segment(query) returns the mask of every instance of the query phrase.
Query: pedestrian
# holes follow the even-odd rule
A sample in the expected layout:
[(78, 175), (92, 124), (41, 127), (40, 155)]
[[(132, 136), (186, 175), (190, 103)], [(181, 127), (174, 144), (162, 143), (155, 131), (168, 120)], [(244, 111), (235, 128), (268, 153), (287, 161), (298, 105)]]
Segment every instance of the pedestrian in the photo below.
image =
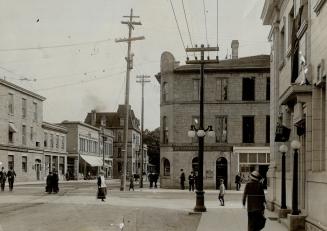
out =
[(129, 178), (130, 181), (129, 190), (129, 192), (132, 188), (134, 192), (134, 180), (133, 175), (130, 175), (130, 180)]
[(49, 173), (46, 179), (46, 191), (49, 195), (50, 194), (52, 193), (53, 185), (53, 177), (52, 172), (49, 172)]
[(236, 190), (239, 191), (241, 186), (241, 177), (239, 172), (235, 177)]
[(189, 176), (188, 175), (189, 187), (189, 191), (194, 191), (194, 179), (193, 170)]
[(224, 206), (224, 199), (225, 189), (224, 180), (222, 179), (220, 179), (219, 194), (218, 198), (221, 204), (221, 206)]
[(148, 176), (150, 184), (150, 186), (148, 187), (152, 188), (153, 186), (153, 175), (151, 171)]
[(264, 216), (265, 203), (266, 203), (264, 192), (262, 185), (261, 186), (260, 181), (261, 177), (259, 173), (260, 172), (254, 171), (250, 174), (250, 181), (246, 184), (243, 195), (243, 201), (242, 201), (244, 208), (247, 199), (248, 224), (248, 231), (259, 231), (264, 228), (266, 220)]
[(4, 169), (4, 167), (2, 167), (0, 173), (0, 177), (1, 191), (4, 191), (6, 179), (7, 177), (6, 173)]
[(59, 178), (57, 173), (56, 170), (54, 170), (52, 176), (52, 190), (54, 193), (58, 193), (59, 191)]
[(16, 174), (13, 168), (14, 167), (10, 167), (9, 171), (8, 169), (7, 175), (9, 186), (9, 191), (12, 191), (13, 189), (14, 180), (16, 176)]
[(180, 184), (181, 190), (184, 190), (185, 188), (184, 181), (185, 183), (185, 172), (184, 174), (183, 169), (179, 170), (181, 171), (180, 178)]
[(104, 171), (100, 171), (100, 173), (97, 179), (97, 184), (98, 188), (97, 195), (97, 199), (102, 199), (100, 200), (104, 202), (106, 198), (107, 191), (107, 187), (105, 181), (104, 175)]
[(153, 176), (154, 188), (157, 188), (157, 184), (158, 178), (159, 177), (158, 173), (153, 173)]

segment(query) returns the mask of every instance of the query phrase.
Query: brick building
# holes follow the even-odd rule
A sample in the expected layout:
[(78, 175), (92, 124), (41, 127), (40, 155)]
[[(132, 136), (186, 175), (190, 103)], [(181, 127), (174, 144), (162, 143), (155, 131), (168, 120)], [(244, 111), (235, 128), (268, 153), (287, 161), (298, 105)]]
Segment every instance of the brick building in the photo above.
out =
[(67, 141), (66, 136), (68, 131), (65, 127), (55, 124), (44, 122), (43, 121), (42, 126), (44, 134), (44, 153), (45, 167), (44, 171), (46, 176), (50, 172), (54, 170), (58, 172), (59, 179), (65, 179), (65, 175), (67, 171)]
[[(217, 188), (219, 179), (224, 178), (228, 189), (235, 188), (234, 181), (237, 172), (241, 171), (244, 177), (248, 176), (249, 171), (257, 169), (265, 176), (270, 161), (269, 140), (270, 123), (269, 110), (269, 94), (270, 87), (269, 55), (261, 55), (249, 57), (238, 58), (238, 41), (232, 41), (233, 59), (223, 60), (218, 64), (209, 64), (205, 66), (204, 126), (212, 125), (217, 136), (205, 138), (204, 167), (204, 188)], [(160, 179), (161, 187), (168, 188), (178, 188), (179, 184), (180, 169), (184, 169), (186, 176), (197, 169), (198, 142), (196, 138), (188, 138), (187, 133), (191, 125), (197, 125), (199, 118), (199, 102), (200, 74), (198, 65), (179, 65), (170, 52), (164, 52), (161, 57), (161, 72), (156, 76), (161, 86), (161, 100), (160, 125), (161, 129), (160, 142)]]
[(0, 80), (0, 155), (0, 161), (7, 172), (9, 167), (13, 167), (17, 175), (17, 181), (28, 181), (43, 180), (44, 177), (43, 133), (42, 127), (43, 113), (43, 102), (46, 98), (4, 80)]
[[(112, 130), (114, 136), (113, 141), (113, 178), (120, 178), (120, 174), (122, 170), (123, 166), (124, 133), (125, 107), (124, 105), (119, 105), (117, 112), (97, 112), (94, 110), (86, 115), (85, 123), (89, 124), (96, 127), (101, 127), (101, 121), (106, 121), (104, 126), (108, 129)], [(140, 163), (138, 158), (140, 151), (140, 131), (139, 126), (140, 124), (139, 119), (137, 119), (132, 108), (129, 112), (128, 131), (128, 152), (127, 174), (138, 174), (140, 169), (139, 165)]]
[(67, 135), (67, 150), (68, 154), (67, 159), (67, 169), (70, 179), (81, 179), (86, 178), (86, 176), (93, 178), (99, 174), (99, 170), (103, 165), (103, 158), (99, 151), (100, 129), (92, 126), (88, 124), (77, 121), (63, 121), (60, 125), (66, 128), (68, 132)]
[[(275, 137), (275, 129), (278, 122), (291, 130), (290, 140), (283, 143), (289, 147), (286, 156), (286, 204), (288, 209), (292, 209), (293, 151), (290, 146), (290, 141), (295, 139), (300, 141), (301, 145), (299, 152), (298, 206), (301, 211), (300, 216), (287, 216), (289, 230), (327, 230), (326, 213), (327, 199), (325, 195), (327, 191), (326, 134), (326, 69), (325, 64), (327, 57), (326, 31), (327, 23), (327, 9), (326, 0), (298, 0), (294, 1), (286, 0), (266, 0), (262, 13), (263, 24), (271, 26), (269, 38), (272, 44), (271, 55), (272, 59), (271, 66), (271, 105), (270, 109), (271, 119), (271, 137)], [(281, 203), (281, 154), (277, 151), (282, 142), (271, 142), (271, 157), (273, 168), (268, 172), (270, 183), (267, 196), (269, 208), (278, 212), (281, 217), (285, 216), (287, 212), (280, 209)]]

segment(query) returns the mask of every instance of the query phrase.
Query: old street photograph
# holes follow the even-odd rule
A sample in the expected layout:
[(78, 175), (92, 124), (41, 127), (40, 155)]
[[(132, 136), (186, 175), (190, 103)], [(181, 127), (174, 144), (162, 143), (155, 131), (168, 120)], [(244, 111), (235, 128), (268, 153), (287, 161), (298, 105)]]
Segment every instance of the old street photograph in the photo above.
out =
[(327, 104), (326, 85), (327, 63), (327, 0), (91, 0), (0, 0), (0, 231), (300, 231), (327, 231)]

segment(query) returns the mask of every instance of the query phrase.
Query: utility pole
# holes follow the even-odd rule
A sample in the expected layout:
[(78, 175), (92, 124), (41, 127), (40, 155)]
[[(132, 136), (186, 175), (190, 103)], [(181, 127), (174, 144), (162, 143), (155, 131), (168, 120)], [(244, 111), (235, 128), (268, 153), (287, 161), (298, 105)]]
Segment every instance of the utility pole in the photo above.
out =
[(146, 79), (150, 78), (150, 76), (140, 75), (142, 76), (137, 76), (138, 79), (142, 79), (135, 82), (143, 84), (142, 85), (142, 98), (141, 115), (141, 131), (140, 144), (141, 162), (141, 168), (140, 185), (139, 183), (140, 188), (143, 188), (143, 181), (144, 163), (144, 157), (143, 140), (144, 122), (144, 84), (148, 82), (150, 82), (151, 81)]
[[(217, 55), (215, 60), (210, 60), (209, 55), (205, 61), (204, 54), (205, 52), (214, 51), (219, 51), (218, 45), (217, 47), (206, 47), (202, 44), (199, 49), (195, 44), (195, 48), (186, 48), (186, 52), (200, 52), (201, 58), (199, 61), (195, 56), (195, 60), (191, 60), (187, 57), (186, 64), (200, 64), (200, 74), (201, 78), (200, 83), (200, 119), (199, 130), (204, 130), (204, 115), (203, 111), (204, 105), (204, 64), (215, 63), (220, 63)], [(205, 212), (206, 208), (204, 204), (203, 178), (203, 164), (204, 142), (204, 136), (198, 136), (198, 142), (199, 148), (198, 152), (199, 170), (197, 179), (196, 204), (194, 211), (197, 212)]]
[(123, 174), (121, 178), (121, 183), (120, 190), (125, 192), (126, 188), (126, 181), (127, 167), (127, 163), (128, 157), (127, 159), (128, 151), (128, 129), (129, 107), (129, 94), (130, 76), (130, 72), (132, 68), (133, 70), (133, 54), (131, 54), (131, 43), (132, 41), (141, 40), (145, 39), (144, 36), (134, 37), (132, 39), (132, 30), (134, 30), (134, 25), (142, 25), (141, 22), (136, 22), (132, 20), (135, 18), (139, 18), (139, 16), (133, 16), (133, 10), (132, 8), (129, 16), (122, 16), (125, 18), (129, 18), (129, 21), (121, 21), (122, 24), (127, 24), (129, 30), (129, 34), (128, 38), (124, 38), (116, 39), (115, 42), (127, 42), (128, 46), (127, 57), (125, 57), (127, 64), (126, 79), (125, 100), (125, 108), (126, 108), (124, 124), (124, 149)]

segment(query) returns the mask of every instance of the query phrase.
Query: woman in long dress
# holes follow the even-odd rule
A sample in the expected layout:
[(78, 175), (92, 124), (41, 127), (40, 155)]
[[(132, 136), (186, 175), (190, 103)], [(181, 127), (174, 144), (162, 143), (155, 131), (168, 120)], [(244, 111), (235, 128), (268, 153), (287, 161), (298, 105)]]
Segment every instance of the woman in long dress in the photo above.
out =
[(100, 200), (105, 201), (107, 192), (107, 187), (105, 182), (104, 173), (105, 172), (101, 171), (100, 174), (97, 179), (98, 190), (97, 195), (97, 199), (102, 199)]

